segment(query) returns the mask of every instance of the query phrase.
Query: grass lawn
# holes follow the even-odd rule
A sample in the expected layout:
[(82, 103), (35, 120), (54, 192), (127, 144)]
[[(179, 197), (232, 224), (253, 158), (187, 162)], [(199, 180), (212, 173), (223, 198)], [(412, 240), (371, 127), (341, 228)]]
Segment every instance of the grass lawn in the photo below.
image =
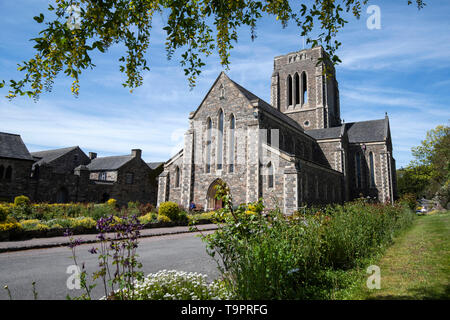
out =
[(367, 275), (351, 296), (352, 299), (450, 299), (450, 211), (443, 213), (417, 217), (412, 227), (396, 239), (394, 244), (386, 250), (382, 257), (372, 263), (379, 266), (381, 271), (381, 289), (368, 289), (366, 285)]

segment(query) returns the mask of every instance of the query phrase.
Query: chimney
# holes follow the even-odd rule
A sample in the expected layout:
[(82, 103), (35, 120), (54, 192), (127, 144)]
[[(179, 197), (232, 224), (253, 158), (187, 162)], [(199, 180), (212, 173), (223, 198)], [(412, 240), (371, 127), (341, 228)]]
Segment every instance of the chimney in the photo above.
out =
[(140, 149), (132, 149), (131, 155), (134, 157), (139, 158), (141, 158), (142, 152), (142, 150)]
[(97, 158), (97, 153), (93, 152), (89, 152), (89, 159), (92, 160), (96, 158)]

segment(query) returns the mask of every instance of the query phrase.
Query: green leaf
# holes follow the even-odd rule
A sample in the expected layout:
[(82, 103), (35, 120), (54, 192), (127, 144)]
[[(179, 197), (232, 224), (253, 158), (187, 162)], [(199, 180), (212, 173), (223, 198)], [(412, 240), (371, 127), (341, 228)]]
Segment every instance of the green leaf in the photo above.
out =
[(42, 23), (44, 20), (44, 16), (42, 13), (38, 16), (33, 17), (33, 19), (39, 23)]

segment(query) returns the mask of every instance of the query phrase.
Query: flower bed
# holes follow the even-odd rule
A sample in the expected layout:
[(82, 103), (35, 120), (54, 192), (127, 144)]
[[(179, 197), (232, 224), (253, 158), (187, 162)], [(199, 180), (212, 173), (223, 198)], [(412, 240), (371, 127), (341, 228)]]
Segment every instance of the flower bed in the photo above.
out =
[(130, 202), (127, 207), (118, 208), (114, 199), (110, 199), (107, 203), (103, 204), (82, 203), (54, 204), (43, 203), (31, 204), (26, 197), (21, 196), (16, 199), (15, 203), (0, 203), (0, 241), (21, 240), (44, 237), (63, 236), (66, 230), (70, 230), (74, 234), (91, 234), (96, 232), (96, 222), (102, 218), (113, 215), (118, 222), (125, 217), (130, 216), (137, 216), (140, 223), (146, 228), (155, 228), (179, 226), (186, 226), (192, 224), (202, 224), (211, 223), (213, 215), (210, 213), (188, 214), (180, 209), (178, 213), (173, 212), (177, 209), (172, 209), (171, 216), (177, 220), (173, 221), (162, 212), (157, 213), (153, 206), (149, 205), (143, 205), (136, 202)]

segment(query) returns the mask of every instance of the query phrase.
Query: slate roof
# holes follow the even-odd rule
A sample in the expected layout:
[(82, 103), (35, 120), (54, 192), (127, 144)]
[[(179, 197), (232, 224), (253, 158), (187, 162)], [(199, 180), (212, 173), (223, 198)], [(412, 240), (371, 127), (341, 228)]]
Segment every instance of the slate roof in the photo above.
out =
[(342, 128), (342, 126), (337, 126), (339, 127), (335, 127), (319, 129), (306, 130), (305, 133), (317, 140), (328, 139), (332, 139), (339, 138), (341, 134)]
[(41, 165), (45, 163), (51, 163), (51, 162), (72, 151), (77, 148), (78, 148), (78, 146), (75, 146), (71, 147), (63, 148), (33, 152), (31, 154), (35, 160), (38, 160), (35, 164)]
[(152, 162), (150, 163), (146, 163), (150, 168), (151, 169), (153, 170), (164, 164), (164, 162)]
[(132, 155), (127, 155), (125, 156), (118, 156), (100, 157), (93, 159), (90, 164), (87, 165), (87, 168), (92, 171), (109, 170), (116, 170), (118, 169), (134, 158)]
[(15, 159), (28, 160), (33, 160), (33, 159), (27, 148), (24, 143), (20, 135), (0, 132), (0, 157), (11, 158)]
[(321, 129), (317, 129), (309, 130), (305, 131), (305, 133), (317, 140), (338, 138), (340, 135), (342, 130), (342, 126), (344, 126), (347, 133), (349, 142), (352, 143), (373, 142), (384, 141), (386, 137), (388, 130), (388, 118), (374, 120), (346, 123), (341, 126)]
[(388, 131), (388, 118), (373, 120), (348, 123), (345, 124), (348, 137), (350, 143), (384, 141)]

